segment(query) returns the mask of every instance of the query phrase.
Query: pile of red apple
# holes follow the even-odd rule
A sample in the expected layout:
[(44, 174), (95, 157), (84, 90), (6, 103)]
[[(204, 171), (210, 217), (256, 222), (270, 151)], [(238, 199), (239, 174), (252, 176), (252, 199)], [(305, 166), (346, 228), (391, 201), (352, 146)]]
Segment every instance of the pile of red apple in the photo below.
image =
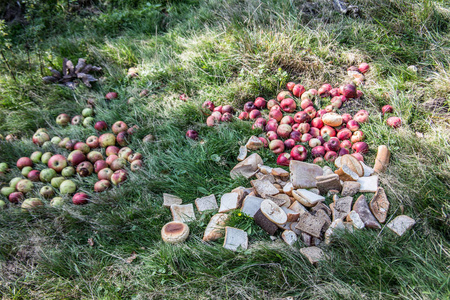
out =
[[(353, 78), (352, 82), (341, 86), (333, 88), (330, 84), (324, 84), (318, 90), (314, 89), (306, 90), (303, 85), (292, 82), (287, 83), (287, 90), (280, 92), (275, 99), (267, 101), (263, 97), (258, 97), (253, 101), (246, 102), (243, 109), (238, 118), (242, 120), (250, 120), (254, 122), (252, 129), (260, 128), (265, 131), (264, 135), (259, 137), (263, 144), (278, 155), (277, 161), (279, 165), (288, 165), (291, 159), (303, 161), (309, 157), (313, 158), (315, 163), (325, 160), (332, 162), (339, 156), (350, 153), (358, 159), (363, 160), (362, 154), (366, 153), (370, 147), (364, 141), (364, 134), (360, 129), (360, 124), (368, 122), (369, 115), (367, 111), (361, 110), (354, 115), (346, 114), (341, 115), (335, 112), (346, 102), (360, 97), (364, 94), (356, 87), (364, 82), (364, 75), (369, 69), (369, 65), (364, 63), (357, 67), (353, 66), (348, 69), (348, 74)], [(233, 120), (233, 107), (229, 105), (215, 107), (211, 101), (205, 101), (202, 106), (204, 110), (212, 112), (205, 122), (209, 126), (213, 126), (221, 122), (228, 122)], [(331, 103), (323, 109), (315, 109), (314, 104), (315, 97), (329, 98)], [(196, 139), (198, 134), (191, 131), (186, 132), (188, 137)]]
[[(30, 157), (21, 157), (16, 164), (23, 176), (12, 179), (9, 185), (1, 189), (1, 193), (12, 203), (21, 203), (24, 208), (43, 205), (39, 198), (30, 198), (24, 201), (25, 197), (33, 193), (35, 186), (34, 182), (50, 183), (40, 189), (40, 196), (51, 199), (55, 194), (55, 190), (59, 190), (60, 196), (73, 195), (72, 202), (77, 205), (88, 203), (89, 196), (82, 192), (76, 193), (77, 186), (70, 178), (77, 174), (81, 177), (91, 176), (95, 173), (99, 181), (94, 184), (94, 192), (102, 192), (114, 185), (118, 185), (127, 179), (127, 167), (132, 171), (139, 171), (143, 165), (141, 153), (134, 152), (127, 146), (129, 137), (138, 126), (129, 127), (124, 121), (116, 121), (111, 128), (111, 132), (99, 134), (108, 129), (106, 122), (100, 121), (94, 125), (100, 136), (93, 135), (87, 138), (85, 142), (71, 139), (67, 137), (62, 139), (56, 136), (51, 139), (46, 129), (38, 129), (31, 140), (37, 145), (42, 146), (48, 143), (56, 145), (71, 152), (66, 156), (49, 152), (43, 153), (39, 151), (34, 152)], [(62, 205), (63, 197), (56, 197), (49, 203), (53, 206)], [(65, 113), (57, 117), (61, 125), (68, 124)], [(8, 170), (6, 164), (2, 162), (2, 171)]]

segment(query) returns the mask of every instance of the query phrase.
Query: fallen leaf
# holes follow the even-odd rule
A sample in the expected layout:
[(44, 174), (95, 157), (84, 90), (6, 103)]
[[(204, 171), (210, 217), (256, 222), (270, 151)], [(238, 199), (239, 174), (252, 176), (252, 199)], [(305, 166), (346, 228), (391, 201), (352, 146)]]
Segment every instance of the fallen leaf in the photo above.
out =
[(137, 257), (137, 255), (135, 251), (133, 251), (132, 254), (126, 261), (128, 264), (132, 263)]

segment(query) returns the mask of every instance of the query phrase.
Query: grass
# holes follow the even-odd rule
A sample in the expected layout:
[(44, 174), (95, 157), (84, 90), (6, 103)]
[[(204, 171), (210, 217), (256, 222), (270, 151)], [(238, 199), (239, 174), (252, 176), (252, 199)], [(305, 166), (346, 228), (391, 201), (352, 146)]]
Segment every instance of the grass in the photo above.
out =
[[(12, 143), (0, 142), (0, 160), (13, 164), (20, 157), (41, 149), (30, 142), (30, 136), (38, 127), (47, 127), (52, 135), (82, 139), (96, 132), (90, 128), (57, 126), (54, 120), (59, 113), (80, 114), (89, 96), (96, 100), (96, 119), (111, 123), (120, 120), (139, 127), (129, 146), (145, 155), (145, 170), (132, 175), (127, 184), (100, 195), (92, 193), (94, 178), (75, 179), (92, 197), (92, 204), (81, 207), (66, 205), (59, 209), (47, 207), (29, 214), (11, 205), (0, 214), (0, 291), (4, 299), (98, 298), (109, 299), (276, 298), (280, 297), (350, 299), (446, 299), (450, 294), (448, 268), (450, 261), (449, 249), (450, 179), (448, 116), (442, 112), (430, 112), (422, 104), (429, 99), (446, 98), (448, 112), (449, 52), (449, 14), (447, 1), (353, 1), (361, 8), (361, 17), (356, 19), (336, 13), (327, 1), (317, 1), (311, 10), (305, 1), (201, 1), (122, 5), (120, 10), (104, 4), (93, 6), (102, 12), (82, 8), (77, 14), (61, 11), (52, 20), (43, 15), (25, 27), (11, 25), (12, 50), (5, 52), (17, 78), (16, 83), (2, 62), (0, 68), (0, 134), (17, 134), (21, 140)], [(353, 113), (363, 108), (371, 112), (370, 122), (362, 126), (371, 150), (365, 161), (373, 163), (378, 145), (387, 144), (392, 153), (391, 165), (380, 181), (391, 203), (390, 219), (403, 212), (418, 222), (404, 237), (398, 237), (385, 227), (380, 231), (342, 232), (326, 250), (329, 260), (316, 269), (299, 252), (301, 241), (291, 248), (278, 241), (273, 242), (250, 219), (234, 214), (230, 224), (248, 231), (252, 248), (235, 253), (222, 248), (221, 242), (202, 243), (202, 235), (211, 214), (197, 215), (188, 242), (172, 247), (161, 242), (160, 228), (171, 219), (169, 211), (161, 206), (163, 192), (175, 194), (190, 204), (198, 197), (214, 193), (218, 197), (236, 187), (250, 185), (247, 180), (231, 180), (228, 173), (235, 164), (239, 146), (252, 134), (251, 124), (239, 121), (211, 128), (205, 125), (205, 117), (198, 108), (206, 99), (218, 104), (231, 103), (237, 108), (258, 96), (270, 99), (289, 81), (299, 81), (310, 87), (317, 87), (326, 82), (336, 85), (344, 81), (347, 66), (369, 61), (372, 68), (366, 79), (363, 102), (349, 102), (340, 110)], [(80, 56), (104, 69), (102, 79), (91, 89), (80, 87), (74, 91), (41, 83), (41, 67), (51, 64), (60, 68), (63, 56), (75, 60)], [(378, 110), (385, 104), (392, 104), (405, 125), (397, 131), (388, 128)], [(201, 142), (186, 140), (183, 135), (187, 129), (199, 130)], [(41, 40), (27, 53), (24, 43), (34, 41), (32, 31), (37, 29)], [(139, 79), (126, 78), (126, 70), (134, 65), (140, 69)], [(108, 91), (116, 91), (121, 96), (108, 104), (102, 99)], [(263, 150), (261, 155), (267, 164), (274, 165), (275, 155)], [(140, 141), (147, 134), (156, 135), (156, 142), (145, 144)], [(2, 182), (20, 175), (13, 169)], [(150, 90), (149, 97), (138, 97), (143, 88)], [(43, 150), (68, 154), (59, 148), (51, 147)], [(186, 103), (178, 99), (180, 92), (190, 97)], [(135, 97), (134, 105), (125, 104), (128, 97)], [(131, 263), (125, 262), (134, 252), (138, 255)]]

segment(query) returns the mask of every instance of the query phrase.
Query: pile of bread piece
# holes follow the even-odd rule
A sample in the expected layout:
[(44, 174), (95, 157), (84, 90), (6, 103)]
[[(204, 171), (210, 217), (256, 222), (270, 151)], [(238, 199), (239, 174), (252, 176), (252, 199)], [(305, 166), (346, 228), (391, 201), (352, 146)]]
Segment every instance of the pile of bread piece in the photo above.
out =
[[(383, 159), (383, 164), (372, 169), (349, 154), (335, 160), (336, 172), (327, 166), (323, 167), (313, 164), (292, 160), (289, 167), (289, 172), (281, 168), (272, 168), (264, 165), (260, 156), (255, 152), (236, 165), (230, 173), (232, 178), (243, 176), (249, 179), (252, 187), (239, 187), (221, 197), (219, 207), (214, 195), (196, 199), (195, 203), (200, 214), (206, 210), (218, 210), (217, 214), (213, 215), (204, 233), (203, 241), (211, 241), (221, 238), (225, 233), (224, 247), (231, 250), (244, 249), (248, 247), (247, 233), (241, 229), (224, 226), (229, 218), (228, 212), (239, 208), (242, 213), (254, 219), (255, 223), (271, 236), (275, 235), (277, 231), (282, 230), (281, 238), (288, 244), (293, 245), (299, 238), (308, 246), (299, 250), (313, 263), (323, 259), (324, 253), (317, 246), (323, 242), (328, 245), (335, 229), (350, 230), (368, 228), (380, 229), (382, 225), (386, 221), (390, 204), (382, 187), (378, 186), (378, 172), (382, 172), (386, 166), (386, 158)], [(401, 236), (416, 223), (413, 219), (405, 215), (400, 215), (389, 222), (386, 226)], [(171, 211), (175, 221), (183, 223), (195, 217), (192, 204), (180, 213), (181, 204), (170, 204)], [(373, 193), (370, 200), (363, 195), (353, 197), (358, 193)], [(334, 201), (329, 205), (325, 204), (326, 197)], [(385, 151), (379, 147), (379, 153)]]

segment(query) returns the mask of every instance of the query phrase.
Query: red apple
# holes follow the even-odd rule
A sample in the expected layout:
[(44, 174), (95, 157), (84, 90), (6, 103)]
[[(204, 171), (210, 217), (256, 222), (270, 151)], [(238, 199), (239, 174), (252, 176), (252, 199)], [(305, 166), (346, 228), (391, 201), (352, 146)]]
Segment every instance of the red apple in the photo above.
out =
[(210, 117), (211, 117), (215, 120), (219, 122), (220, 122), (220, 121), (222, 117), (222, 113), (218, 111), (213, 111), (213, 112)]
[(186, 133), (186, 137), (190, 139), (196, 140), (198, 137), (198, 132), (194, 130), (188, 130)]
[(116, 146), (108, 146), (105, 151), (106, 156), (114, 155), (118, 155), (118, 154), (120, 150), (120, 148)]
[(362, 91), (361, 90), (357, 90), (356, 93), (356, 99), (358, 99), (362, 97), (364, 95)]
[(84, 118), (80, 115), (77, 115), (73, 117), (71, 121), (71, 124), (74, 125), (78, 125), (82, 124)]
[(285, 138), (285, 139), (289, 137), (291, 132), (292, 132), (292, 127), (290, 125), (286, 124), (280, 124), (277, 129), (277, 133), (281, 138)]
[(123, 158), (126, 160), (128, 160), (129, 156), (133, 154), (132, 148), (131, 150), (129, 147), (124, 147), (120, 149), (118, 153), (118, 157)]
[(339, 139), (335, 137), (331, 137), (327, 142), (326, 144), (328, 144), (328, 149), (325, 147), (327, 151), (335, 151), (335, 152), (339, 150), (340, 148), (340, 143)]
[(302, 134), (307, 133), (309, 133), (311, 127), (310, 127), (309, 123), (300, 123), (299, 126), (298, 131), (302, 133)]
[(206, 101), (202, 104), (202, 108), (204, 109), (211, 110), (209, 111), (213, 112), (215, 107), (212, 101)]
[(77, 173), (82, 177), (86, 177), (91, 175), (94, 171), (94, 168), (91, 162), (87, 161), (84, 161), (79, 164), (76, 169)]
[(292, 94), (288, 91), (281, 91), (277, 96), (277, 100), (281, 102), (284, 99), (293, 97), (292, 96)]
[(108, 168), (108, 165), (106, 161), (104, 160), (97, 160), (96, 162), (95, 160), (94, 167), (94, 171), (95, 173), (99, 173), (102, 169)]
[(234, 112), (234, 108), (230, 105), (224, 105), (222, 108), (222, 113), (228, 113), (233, 114)]
[(274, 119), (270, 119), (267, 123), (265, 127), (265, 130), (266, 132), (271, 131), (275, 131), (275, 133), (278, 127), (278, 124), (276, 120)]
[(75, 167), (76, 166), (87, 159), (84, 153), (79, 150), (75, 150), (71, 152), (68, 157), (67, 160), (71, 165)]
[(351, 119), (352, 121), (352, 116), (350, 114), (346, 113), (341, 115), (343, 116), (342, 117), (343, 123), (348, 123)]
[(249, 116), (250, 119), (254, 119), (253, 120), (258, 118), (261, 117), (261, 112), (257, 109), (253, 109), (255, 110), (250, 111)]
[(33, 143), (39, 146), (42, 146), (45, 142), (50, 141), (50, 138), (47, 132), (41, 131), (42, 132), (37, 132), (33, 135), (32, 140)]
[(328, 125), (326, 125), (322, 127), (320, 132), (323, 137), (326, 134), (331, 137), (335, 137), (336, 136), (336, 132), (334, 128)]
[(320, 157), (316, 157), (313, 161), (314, 164), (319, 164), (323, 163), (324, 160), (323, 157), (319, 156)]
[(328, 113), (325, 109), (321, 109), (316, 113), (316, 117), (320, 118), (327, 113)]
[(307, 149), (302, 145), (297, 145), (291, 150), (290, 154), (291, 158), (295, 160), (301, 161), (305, 161), (307, 158)]
[(82, 193), (77, 193), (73, 196), (72, 200), (73, 204), (78, 205), (83, 205), (88, 203), (89, 197), (86, 193), (84, 193), (80, 192)]
[(111, 181), (114, 185), (118, 185), (125, 181), (127, 178), (127, 172), (124, 170), (119, 170), (115, 172), (114, 172), (112, 176), (111, 177)]
[(326, 153), (324, 157), (325, 161), (332, 162), (334, 162), (338, 155), (337, 154), (335, 151), (330, 151), (326, 152)]
[(329, 92), (329, 94), (331, 97), (335, 97), (340, 95), (339, 88), (332, 88)]
[(334, 106), (330, 104), (331, 105), (327, 105), (325, 108), (325, 111), (328, 112), (333, 112), (335, 111), (335, 107)]
[(120, 157), (116, 159), (110, 164), (110, 168), (114, 171), (116, 171), (125, 168), (127, 164), (127, 160), (123, 158)]
[(267, 104), (266, 100), (262, 97), (257, 97), (254, 102), (254, 105), (259, 109), (263, 109), (265, 108)]
[(273, 153), (278, 154), (284, 152), (285, 148), (283, 141), (282, 141), (278, 139), (274, 139), (276, 140), (272, 140), (269, 144), (269, 149), (272, 150)]
[(308, 145), (312, 148), (319, 146), (323, 145), (322, 144), (320, 140), (316, 138), (313, 138), (309, 140)]
[(212, 127), (216, 125), (220, 122), (220, 118), (218, 121), (212, 114), (211, 116), (207, 117), (206, 122), (207, 126)]
[(16, 165), (20, 170), (25, 167), (27, 166), (32, 167), (33, 165), (33, 161), (28, 157), (23, 157), (19, 158)]
[(47, 164), (49, 168), (53, 169), (54, 170), (59, 173), (66, 167), (67, 167), (67, 161), (65, 157), (63, 155), (57, 154), (58, 155), (53, 155), (49, 160)]
[(247, 112), (243, 111), (244, 112), (241, 112), (238, 118), (242, 120), (248, 120), (249, 118), (249, 114)]
[(260, 118), (256, 119), (256, 120), (254, 124), (253, 123), (252, 129), (260, 128), (264, 130), (265, 127), (267, 122), (264, 118)]
[(311, 134), (307, 133), (306, 133), (304, 134), (303, 134), (301, 138), (301, 142), (309, 142), (309, 140), (313, 138)]
[(294, 120), (292, 116), (285, 116), (281, 119), (280, 124), (287, 124), (292, 126), (294, 124)]
[(119, 156), (113, 154), (113, 155), (108, 156), (105, 161), (106, 161), (106, 163), (110, 166), (114, 160), (115, 160), (120, 157), (117, 157)]
[(143, 164), (142, 160), (137, 160), (133, 161), (130, 165), (130, 170), (134, 172), (141, 170), (143, 166)]
[(347, 99), (356, 98), (357, 94), (356, 93), (356, 87), (352, 84), (347, 84), (343, 86), (342, 91), (342, 95), (346, 97)]
[(295, 101), (294, 100), (290, 98), (286, 98), (281, 101), (280, 106), (281, 107), (283, 111), (290, 113), (294, 112), (297, 106)]
[(309, 99), (306, 99), (301, 101), (301, 105), (300, 105), (303, 110), (310, 106), (313, 106), (313, 102)]
[(342, 141), (343, 140), (347, 140), (351, 138), (352, 137), (352, 133), (349, 129), (345, 128), (342, 128), (337, 134), (337, 138)]
[(296, 142), (294, 141), (296, 140), (290, 139), (286, 139), (288, 140), (284, 141), (285, 149), (290, 149), (294, 147)]
[(366, 63), (361, 63), (358, 67), (359, 72), (361, 72), (363, 74), (367, 72), (370, 68), (370, 66)]
[(311, 153), (314, 158), (315, 157), (322, 157), (324, 156), (326, 151), (324, 146), (317, 146), (315, 147), (311, 150)]
[(73, 140), (69, 140), (65, 145), (65, 148), (69, 151), (70, 151), (74, 150), (75, 144), (79, 142), (78, 141), (74, 139), (71, 139)]
[(297, 123), (305, 123), (310, 121), (310, 118), (308, 114), (304, 111), (298, 111), (294, 116), (294, 121)]
[(280, 165), (285, 166), (289, 166), (289, 165), (291, 158), (290, 154), (286, 153), (281, 153), (277, 158), (277, 164)]
[(125, 122), (121, 121), (118, 121), (113, 124), (111, 130), (112, 128), (113, 133), (117, 135), (119, 132), (126, 131), (128, 130), (128, 126)]
[(294, 87), (296, 84), (293, 82), (288, 82), (286, 86), (289, 91), (292, 91)]
[(38, 170), (33, 170), (29, 172), (27, 176), (28, 179), (34, 182), (39, 182), (40, 180), (40, 171)]
[(217, 106), (213, 109), (213, 112), (218, 112), (222, 114), (223, 113), (222, 108), (223, 110), (223, 106), (221, 105)]
[(112, 100), (118, 98), (118, 93), (114, 92), (108, 92), (105, 96), (106, 99), (108, 100)]
[(276, 132), (274, 131), (270, 131), (266, 133), (266, 136), (269, 141), (270, 141), (278, 139), (278, 136)]
[(305, 91), (305, 90), (304, 86), (300, 84), (297, 84), (293, 87), (292, 92), (295, 97), (301, 97), (301, 96)]
[(104, 121), (99, 121), (95, 123), (94, 128), (98, 131), (100, 132), (101, 131), (107, 130), (108, 126), (106, 122)]
[(297, 142), (300, 142), (301, 140), (302, 134), (298, 131), (297, 130), (293, 130), (290, 134), (290, 138)]
[(402, 125), (402, 121), (401, 118), (397, 117), (389, 117), (386, 122), (387, 122), (387, 125), (393, 128), (397, 128), (401, 126)]
[(362, 131), (358, 130), (359, 131), (355, 131), (351, 137), (351, 142), (353, 143), (360, 142), (364, 140), (364, 133)]
[(66, 114), (63, 113), (63, 114), (58, 115), (56, 119), (56, 123), (59, 125), (64, 126), (68, 125), (70, 121), (70, 116)]
[(369, 150), (368, 144), (364, 142), (357, 142), (353, 144), (352, 149), (355, 152), (363, 154), (368, 152)]
[(110, 188), (111, 184), (108, 180), (101, 180), (97, 182), (96, 182), (94, 186), (94, 191), (97, 192), (102, 192)]
[(353, 120), (357, 121), (359, 123), (365, 123), (367, 122), (369, 117), (368, 114), (367, 114), (363, 112), (358, 112), (353, 118)]
[(352, 153), (351, 155), (354, 157), (358, 160), (362, 162), (364, 162), (364, 159), (361, 153)]
[(350, 149), (344, 148), (340, 148), (338, 152), (338, 155), (341, 156), (345, 155), (350, 153), (349, 150)]
[(393, 107), (390, 105), (387, 105), (383, 106), (381, 110), (382, 110), (382, 113), (383, 115), (387, 113), (393, 113)]
[(107, 168), (102, 168), (98, 173), (98, 179), (101, 180), (110, 180), (114, 172), (111, 169)]
[(249, 114), (252, 110), (256, 109), (256, 105), (255, 107), (254, 102), (250, 101), (249, 101), (245, 103), (244, 106), (244, 111), (248, 112)]
[(320, 136), (320, 129), (313, 127), (311, 127), (308, 133), (313, 137), (316, 138)]
[(349, 120), (346, 125), (346, 128), (353, 132), (359, 130), (360, 127), (358, 122), (354, 120)]
[(321, 97), (328, 97), (330, 93), (330, 91), (332, 88), (330, 84), (325, 84), (321, 86), (318, 91), (318, 95)]
[(281, 121), (282, 117), (283, 117), (283, 113), (279, 110), (274, 109), (269, 112), (269, 118), (271, 118), (277, 120), (278, 122)]
[(24, 199), (24, 194), (21, 192), (12, 192), (8, 197), (9, 202), (14, 203), (18, 203), (23, 201)]
[(272, 99), (268, 101), (267, 105), (267, 109), (270, 111), (272, 108), (273, 107), (277, 105), (279, 106), (279, 103), (274, 99)]
[(315, 95), (309, 91), (305, 92), (300, 96), (302, 97), (300, 97), (302, 101), (307, 100), (311, 100), (313, 99)]
[(226, 112), (222, 115), (221, 119), (221, 122), (229, 122), (233, 121), (233, 115), (231, 113), (227, 112)]
[(83, 152), (85, 154), (89, 153), (90, 152), (90, 148), (86, 143), (82, 142), (77, 142), (74, 146), (74, 150), (79, 150)]
[(267, 148), (269, 144), (266, 138), (262, 137), (259, 137), (260, 140), (263, 144), (265, 149), (266, 148)]
[(99, 141), (97, 136), (91, 136), (86, 139), (86, 144), (91, 148), (97, 148), (99, 145)]
[(310, 107), (305, 108), (304, 112), (306, 112), (309, 116), (310, 120), (316, 117), (317, 113), (316, 109), (312, 106), (308, 106)]

